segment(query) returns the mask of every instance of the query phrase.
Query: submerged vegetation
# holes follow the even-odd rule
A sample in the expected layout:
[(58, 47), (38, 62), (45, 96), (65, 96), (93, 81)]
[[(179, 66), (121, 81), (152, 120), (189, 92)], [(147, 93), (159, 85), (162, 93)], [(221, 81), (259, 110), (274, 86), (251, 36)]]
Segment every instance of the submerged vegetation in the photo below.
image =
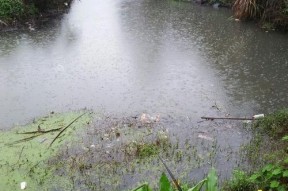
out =
[[(31, 124), (14, 128), (10, 131), (0, 131), (0, 147), (1, 151), (0, 160), (0, 185), (2, 190), (18, 190), (21, 182), (27, 182), (29, 190), (46, 190), (52, 183), (63, 186), (67, 184), (67, 179), (63, 177), (55, 175), (54, 173), (57, 168), (61, 168), (60, 163), (57, 165), (49, 165), (48, 161), (50, 157), (55, 157), (61, 148), (67, 146), (77, 139), (74, 134), (89, 123), (91, 119), (91, 115), (88, 113), (81, 112), (72, 112), (61, 114), (51, 114), (45, 117), (36, 120)], [(63, 129), (65, 129), (64, 133), (54, 141), (53, 145), (49, 146), (57, 136)], [(82, 115), (82, 118), (77, 117)]]
[[(267, 117), (257, 120), (252, 126), (254, 135), (250, 142), (243, 149), (243, 158), (246, 158), (248, 163), (251, 164), (251, 168), (247, 170), (235, 170), (231, 179), (223, 184), (220, 190), (231, 191), (253, 191), (257, 190), (270, 191), (284, 191), (288, 190), (288, 109), (284, 109), (269, 115)], [(186, 184), (180, 186), (172, 174), (171, 178), (171, 182), (174, 187), (170, 187), (170, 182), (164, 173), (162, 175), (159, 182), (159, 190), (171, 190), (200, 191), (202, 188), (207, 191), (217, 190), (217, 183), (216, 185), (217, 176), (213, 168), (208, 175), (208, 176), (193, 186), (189, 186)], [(150, 185), (146, 183), (132, 191), (151, 191)], [(208, 186), (211, 182), (213, 176), (213, 187)], [(169, 175), (171, 173), (168, 168)], [(179, 185), (179, 188), (175, 185)]]
[[(288, 110), (282, 110), (259, 120), (252, 125), (254, 133), (250, 143), (243, 148), (243, 158), (251, 165), (250, 169), (235, 170), (232, 179), (219, 187), (216, 172), (213, 168), (205, 178), (197, 182), (180, 183), (183, 178), (182, 174), (185, 168), (191, 173), (191, 169), (207, 165), (212, 166), (211, 154), (217, 150), (212, 149), (204, 159), (198, 150), (187, 142), (181, 150), (179, 142), (174, 140), (166, 128), (161, 125), (158, 120), (145, 114), (140, 117), (132, 117), (117, 119), (94, 114), (95, 120), (91, 124), (92, 114), (87, 111), (58, 114), (53, 113), (46, 117), (40, 118), (29, 125), (16, 128), (10, 131), (0, 131), (0, 144), (1, 152), (6, 154), (0, 156), (0, 185), (7, 190), (16, 190), (21, 182), (27, 182), (30, 190), (48, 189), (73, 190), (81, 189), (88, 190), (124, 190), (128, 188), (119, 183), (128, 184), (124, 180), (133, 176), (133, 183), (128, 185), (135, 187), (133, 191), (170, 190), (198, 191), (203, 190), (211, 191), (215, 190), (236, 191), (274, 190), (281, 191), (288, 190), (288, 139), (287, 132)], [(176, 177), (168, 168), (177, 166)], [(207, 140), (206, 146), (213, 148), (215, 143)], [(161, 176), (159, 186), (155, 181), (155, 177)], [(166, 169), (172, 181), (163, 173)], [(179, 160), (184, 162), (185, 167), (180, 166)], [(137, 187), (142, 181), (149, 182)], [(166, 164), (160, 156), (168, 159)]]

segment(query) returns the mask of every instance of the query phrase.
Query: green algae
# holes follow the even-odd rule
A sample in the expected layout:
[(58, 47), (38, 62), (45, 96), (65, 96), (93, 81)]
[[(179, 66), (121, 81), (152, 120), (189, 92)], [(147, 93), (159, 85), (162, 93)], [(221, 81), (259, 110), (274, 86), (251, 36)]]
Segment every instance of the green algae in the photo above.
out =
[[(60, 131), (55, 131), (44, 133), (43, 132), (55, 129), (64, 128), (76, 118), (87, 111), (83, 111), (79, 112), (72, 112), (60, 114), (51, 114), (48, 116), (35, 120), (32, 124), (16, 127), (9, 131), (0, 131), (0, 153), (1, 151), (0, 159), (0, 187), (4, 190), (18, 190), (20, 187), (20, 183), (24, 181), (27, 182), (27, 190), (50, 190), (55, 186), (69, 189), (71, 185), (68, 178), (55, 175), (54, 171), (61, 167), (61, 163), (49, 165), (48, 160), (57, 155), (58, 151), (63, 147), (68, 146), (75, 140), (77, 139), (74, 135), (77, 130), (87, 125), (91, 120), (92, 116), (88, 112), (76, 121), (55, 141), (50, 148), (49, 145)], [(22, 134), (28, 132), (32, 132), (34, 133)]]
[(157, 122), (142, 122), (139, 117), (115, 118), (98, 114), (93, 116), (93, 123), (90, 123), (91, 115), (87, 113), (63, 132), (49, 148), (49, 146), (55, 137), (76, 118), (82, 115), (84, 111), (61, 114), (52, 114), (49, 116), (41, 118), (29, 125), (12, 129), (11, 131), (1, 132), (0, 137), (0, 146), (1, 154), (6, 153), (0, 156), (0, 186), (6, 190), (16, 190), (20, 188), (20, 182), (25, 181), (28, 185), (27, 190), (126, 190), (137, 185), (144, 181), (148, 181), (155, 186), (158, 182), (155, 178), (165, 170), (158, 159), (157, 155), (161, 156), (179, 179), (186, 180), (192, 169), (196, 169), (204, 165), (214, 163), (214, 153), (216, 142), (202, 140), (198, 146), (188, 140), (179, 140), (177, 136), (170, 133), (163, 123)]

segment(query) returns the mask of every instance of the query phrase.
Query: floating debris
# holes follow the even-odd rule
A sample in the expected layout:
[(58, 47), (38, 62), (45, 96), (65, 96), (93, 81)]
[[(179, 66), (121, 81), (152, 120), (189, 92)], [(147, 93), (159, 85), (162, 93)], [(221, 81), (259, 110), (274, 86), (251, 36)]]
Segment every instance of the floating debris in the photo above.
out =
[(148, 115), (150, 114), (143, 113), (140, 118), (140, 122), (144, 124), (145, 124), (149, 123), (147, 124), (154, 122), (159, 122), (160, 120), (160, 115), (152, 116)]
[(27, 182), (21, 182), (20, 185), (20, 189), (22, 190), (26, 189), (27, 185)]
[(253, 118), (256, 119), (264, 118), (265, 117), (264, 114), (256, 114), (258, 115), (254, 115)]
[(215, 140), (211, 137), (201, 134), (200, 135), (199, 133), (198, 138), (204, 139), (209, 141), (213, 141)]

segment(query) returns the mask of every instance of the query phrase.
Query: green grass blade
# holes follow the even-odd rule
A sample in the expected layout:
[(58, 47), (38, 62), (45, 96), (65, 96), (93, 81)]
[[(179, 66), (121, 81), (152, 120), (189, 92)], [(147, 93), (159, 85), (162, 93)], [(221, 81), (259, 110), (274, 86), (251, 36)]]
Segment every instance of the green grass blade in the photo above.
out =
[(162, 173), (160, 180), (159, 184), (160, 182), (160, 191), (169, 191), (171, 190), (171, 186), (169, 180), (165, 174), (166, 173)]
[(207, 185), (206, 190), (209, 191), (217, 191), (217, 176), (216, 171), (213, 167), (209, 172), (207, 178), (206, 187)]
[(149, 184), (144, 184), (140, 186), (133, 190), (134, 191), (151, 191), (151, 190), (148, 185)]
[(193, 187), (187, 190), (190, 191), (200, 191), (203, 186), (207, 181), (207, 179), (204, 179), (202, 180)]

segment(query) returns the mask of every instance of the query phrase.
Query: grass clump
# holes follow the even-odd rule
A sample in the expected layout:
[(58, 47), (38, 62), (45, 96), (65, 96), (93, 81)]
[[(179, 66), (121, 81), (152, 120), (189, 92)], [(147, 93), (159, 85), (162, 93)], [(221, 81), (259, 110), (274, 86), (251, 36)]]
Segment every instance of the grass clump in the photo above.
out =
[(22, 0), (0, 0), (0, 19), (6, 20), (9, 19), (14, 19), (18, 18), (23, 17), (23, 16), (25, 12), (25, 6)]
[(232, 179), (224, 184), (223, 189), (223, 190), (230, 191), (246, 191), (253, 190), (254, 188), (253, 184), (251, 183), (247, 177), (248, 177), (248, 174), (245, 172), (240, 170), (236, 170), (233, 172), (233, 176)]
[[(243, 171), (237, 171), (233, 174), (233, 178), (224, 186), (224, 190), (229, 191), (256, 191), (254, 190), (284, 191), (288, 190), (288, 170), (287, 166), (287, 162), (286, 165), (274, 164), (268, 164), (263, 167), (259, 170), (254, 172), (249, 175)], [(287, 157), (286, 160), (288, 159)]]
[(288, 109), (284, 109), (274, 113), (260, 120), (258, 120), (254, 126), (256, 128), (268, 135), (276, 138), (282, 137), (288, 134)]
[(73, 0), (49, 0), (51, 1), (45, 0), (0, 0), (0, 26), (4, 24), (4, 25), (8, 25), (15, 24), (15, 22), (23, 22), (28, 20), (29, 19), (35, 19), (40, 17), (43, 16), (43, 13), (47, 13), (51, 12), (52, 14), (55, 13), (60, 12), (67, 9), (70, 5), (72, 1)]
[(153, 144), (141, 144), (137, 145), (137, 155), (141, 158), (143, 158), (155, 155), (159, 153), (159, 147), (157, 145)]
[(234, 16), (239, 19), (246, 20), (260, 20), (261, 25), (264, 26), (269, 26), (269, 28), (275, 28), (287, 30), (288, 28), (288, 1), (286, 0), (236, 0), (233, 5)]
[(34, 4), (35, 3), (24, 3), (24, 1), (20, 0), (0, 0), (0, 19), (4, 21), (10, 22), (16, 20), (21, 20), (26, 19), (32, 16), (35, 16), (38, 12), (37, 6), (36, 8)]
[(249, 144), (244, 147), (245, 156), (252, 168), (251, 172), (235, 171), (233, 178), (223, 187), (228, 191), (256, 191), (254, 190), (284, 191), (288, 190), (288, 110), (284, 109), (274, 113), (256, 122), (254, 136)]

